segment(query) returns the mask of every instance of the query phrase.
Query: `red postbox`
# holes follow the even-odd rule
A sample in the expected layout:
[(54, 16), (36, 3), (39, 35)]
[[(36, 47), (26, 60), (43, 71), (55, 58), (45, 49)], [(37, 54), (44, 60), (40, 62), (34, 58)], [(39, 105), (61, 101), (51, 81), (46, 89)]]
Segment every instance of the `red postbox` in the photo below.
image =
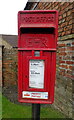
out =
[(54, 87), (55, 83), (56, 67), (56, 52), (57, 40), (58, 22), (58, 12), (55, 10), (37, 10), (31, 11), (28, 10), (24, 11), (20, 11), (18, 14), (18, 96), (19, 102), (34, 103), (40, 103), (44, 104), (49, 103), (47, 104), (52, 104), (54, 100)]

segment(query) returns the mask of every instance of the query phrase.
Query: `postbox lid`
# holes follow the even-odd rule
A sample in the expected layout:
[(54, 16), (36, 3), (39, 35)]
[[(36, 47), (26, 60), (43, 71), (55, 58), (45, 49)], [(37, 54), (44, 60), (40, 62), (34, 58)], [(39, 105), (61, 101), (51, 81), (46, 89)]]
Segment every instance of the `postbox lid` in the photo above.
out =
[(57, 23), (58, 18), (57, 20), (58, 12), (55, 10), (27, 10), (23, 11), (19, 11), (18, 15), (19, 17), (19, 29), (22, 28), (57, 28), (57, 25), (58, 21)]

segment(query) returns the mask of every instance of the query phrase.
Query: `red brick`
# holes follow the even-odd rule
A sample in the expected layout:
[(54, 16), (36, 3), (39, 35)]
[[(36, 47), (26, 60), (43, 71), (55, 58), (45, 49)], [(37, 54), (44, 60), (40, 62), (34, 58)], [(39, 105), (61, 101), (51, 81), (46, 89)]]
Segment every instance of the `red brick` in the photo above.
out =
[(58, 2), (54, 2), (54, 6), (58, 5)]
[(67, 52), (67, 56), (71, 56), (71, 58), (73, 54), (72, 50), (71, 52)]
[(71, 10), (73, 8), (73, 4), (72, 4), (68, 6), (68, 10)]
[(68, 26), (64, 27), (64, 31), (68, 31), (68, 30), (72, 29), (72, 25), (66, 25)]
[(60, 47), (64, 47), (66, 45), (64, 44), (59, 44), (58, 46)]
[(59, 19), (60, 20), (63, 18), (60, 14)]
[(63, 27), (65, 27), (65, 23), (62, 23), (61, 25), (61, 29)]
[(74, 34), (74, 29), (73, 30), (72, 28), (71, 33)]
[(60, 32), (64, 31), (63, 30), (63, 28), (61, 28), (57, 31)]
[(71, 70), (74, 70), (74, 66), (69, 66), (70, 71)]
[(59, 63), (65, 63), (65, 61), (59, 61)]
[(63, 16), (63, 18), (66, 17), (66, 13), (64, 13)]
[(66, 16), (66, 21), (68, 21), (72, 20), (72, 16), (71, 15), (67, 17)]
[(62, 47), (58, 49), (60, 52), (63, 51), (65, 51), (65, 46), (63, 49)]
[(67, 12), (67, 16), (71, 15), (72, 11), (70, 10), (68, 11)]
[(59, 55), (65, 56), (66, 54), (66, 52), (60, 52)]
[(59, 67), (61, 72), (65, 72), (65, 68), (64, 70), (60, 65)]
[(72, 79), (73, 78), (74, 79), (72, 75), (68, 74), (65, 74), (65, 77)]
[(74, 42), (72, 42), (72, 45), (74, 45)]
[(73, 61), (66, 61), (67, 64), (73, 64)]
[(72, 71), (68, 70), (67, 71), (68, 74), (72, 74)]
[(62, 32), (62, 36), (66, 35), (65, 34), (65, 32)]
[(61, 55), (60, 57), (59, 55), (59, 60), (62, 59)]
[(73, 22), (73, 20), (71, 20), (70, 19), (69, 24), (72, 24)]
[(68, 35), (71, 34), (71, 30), (69, 30), (65, 32), (67, 36)]
[(68, 69), (68, 66), (66, 65), (60, 65), (60, 67), (67, 69)]
[(61, 10), (59, 13), (59, 15), (63, 15), (64, 11), (65, 10)]
[(70, 47), (67, 47), (66, 50), (71, 51), (73, 51), (74, 50), (74, 46)]
[(58, 6), (57, 6), (53, 8), (57, 9), (55, 10), (58, 10)]
[(58, 33), (58, 36), (61, 36), (61, 33)]
[(67, 7), (66, 6), (64, 3), (61, 8), (61, 10), (63, 10)]

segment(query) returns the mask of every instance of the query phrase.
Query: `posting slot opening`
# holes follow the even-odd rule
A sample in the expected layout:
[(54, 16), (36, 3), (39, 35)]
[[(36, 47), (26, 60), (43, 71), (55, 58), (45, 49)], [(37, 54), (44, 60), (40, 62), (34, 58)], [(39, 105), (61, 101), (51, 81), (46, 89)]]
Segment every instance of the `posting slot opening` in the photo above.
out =
[(51, 28), (20, 28), (21, 32), (21, 34), (27, 33), (36, 34), (42, 34), (40, 33), (45, 34), (53, 34), (55, 30), (55, 28), (53, 27), (49, 27)]

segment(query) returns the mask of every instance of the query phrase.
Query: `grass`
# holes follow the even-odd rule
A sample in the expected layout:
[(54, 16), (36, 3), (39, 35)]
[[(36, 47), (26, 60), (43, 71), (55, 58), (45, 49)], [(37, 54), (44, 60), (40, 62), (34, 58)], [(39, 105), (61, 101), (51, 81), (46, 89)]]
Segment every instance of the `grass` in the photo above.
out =
[(2, 117), (2, 95), (0, 91), (0, 120)]
[(3, 104), (2, 117), (5, 118), (31, 118), (31, 106), (23, 106), (12, 103), (3, 96)]
[[(32, 116), (32, 111), (31, 113), (32, 109), (31, 106), (26, 106), (28, 105), (24, 106), (15, 104), (10, 102), (7, 98), (3, 96), (2, 99), (2, 104), (3, 108), (2, 113), (2, 118), (31, 118)], [(47, 107), (41, 107), (41, 111), (40, 118), (64, 118), (64, 116), (62, 114), (55, 110), (51, 108)]]
[(61, 113), (56, 110), (55, 110), (52, 108), (47, 107), (47, 108), (42, 107), (41, 110), (41, 118), (65, 118)]

